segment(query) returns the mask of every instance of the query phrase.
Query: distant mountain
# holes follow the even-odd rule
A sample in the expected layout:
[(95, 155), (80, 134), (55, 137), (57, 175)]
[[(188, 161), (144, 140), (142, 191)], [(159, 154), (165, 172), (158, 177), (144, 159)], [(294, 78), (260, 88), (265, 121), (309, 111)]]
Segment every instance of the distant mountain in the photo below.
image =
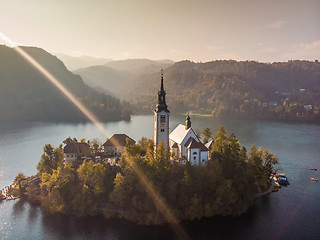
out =
[(72, 72), (76, 73), (74, 74), (79, 74), (87, 85), (94, 88), (98, 88), (102, 91), (118, 96), (123, 97), (121, 93), (123, 88), (127, 82), (131, 80), (136, 77), (136, 75), (128, 72), (124, 72), (116, 70), (110, 67), (101, 65), (99, 66), (93, 66), (86, 68), (78, 69)]
[[(52, 84), (40, 73), (36, 70), (12, 48), (6, 46), (0, 45), (0, 121), (67, 121), (78, 122), (87, 120), (79, 110)], [(54, 76), (86, 106), (102, 120), (104, 121), (126, 119), (130, 119), (130, 111), (127, 105), (122, 103), (117, 99), (108, 95), (98, 93), (84, 84), (80, 76), (74, 74), (68, 71), (65, 66), (58, 58), (39, 48), (31, 47), (20, 47), (29, 54)]]
[[(191, 110), (216, 116), (231, 116), (256, 118), (313, 120), (320, 121), (320, 62), (293, 61), (269, 64), (250, 61), (241, 62), (233, 61), (216, 61), (204, 63), (195, 63), (187, 61), (177, 63), (165, 70), (164, 75), (168, 106), (172, 112), (186, 112)], [(160, 72), (147, 76), (143, 76), (136, 81), (132, 81), (122, 90), (127, 99), (136, 107), (136, 111), (151, 112), (156, 104), (158, 91), (160, 84)]]
[(125, 71), (137, 74), (149, 74), (154, 73), (159, 71), (159, 69), (164, 69), (174, 64), (174, 62), (170, 60), (161, 60), (155, 61), (157, 60), (141, 59), (128, 59), (126, 60), (112, 61), (105, 64), (107, 66), (115, 69), (121, 71)]
[(86, 84), (90, 86), (95, 88), (97, 87), (106, 92), (113, 94), (118, 97), (124, 98), (128, 98), (126, 89), (128, 85), (133, 85), (137, 82), (139, 82), (142, 76), (153, 73), (158, 72), (162, 69), (165, 69), (173, 64), (174, 62), (170, 60), (162, 60), (156, 61), (145, 59), (127, 59), (129, 60), (114, 61), (110, 62), (103, 66), (93, 66), (76, 70), (72, 72), (80, 75), (83, 79)]
[(96, 65), (103, 65), (113, 60), (109, 59), (101, 58), (98, 58), (87, 56), (74, 57), (63, 54), (56, 54), (56, 55), (66, 66), (70, 71), (72, 71), (76, 69), (83, 68)]

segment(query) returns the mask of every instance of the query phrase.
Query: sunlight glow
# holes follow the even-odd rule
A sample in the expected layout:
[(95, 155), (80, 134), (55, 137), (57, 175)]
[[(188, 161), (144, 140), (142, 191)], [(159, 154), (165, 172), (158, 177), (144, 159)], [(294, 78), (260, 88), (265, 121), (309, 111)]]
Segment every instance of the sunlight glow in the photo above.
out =
[(84, 115), (102, 131), (105, 135), (106, 136), (108, 136), (108, 132), (103, 126), (100, 120), (87, 108), (64, 86), (49, 72), (40, 64), (20, 47), (15, 45), (13, 41), (12, 41), (6, 36), (2, 33), (0, 31), (0, 37), (5, 41), (28, 62), (37, 70), (41, 73), (56, 87), (81, 111)]
[[(78, 100), (73, 95), (68, 89), (64, 86), (49, 72), (39, 63), (26, 52), (1, 32), (0, 33), (0, 38), (9, 44), (19, 54), (37, 70), (42, 74), (56, 87), (95, 125), (107, 136), (110, 134), (108, 132), (98, 118)], [(177, 236), (181, 239), (190, 239), (187, 234), (179, 223), (177, 219), (172, 212), (165, 202), (165, 200), (158, 194), (150, 180), (147, 177), (142, 171), (138, 165), (131, 161), (130, 163), (141, 182), (145, 187), (145, 189), (149, 195), (155, 202), (158, 209), (170, 224), (170, 225)]]
[(131, 165), (135, 172), (139, 177), (139, 179), (144, 186), (147, 193), (155, 202), (155, 204), (158, 209), (170, 225), (173, 230), (178, 238), (186, 240), (190, 239), (190, 238), (179, 223), (176, 217), (172, 212), (165, 202), (165, 199), (157, 193), (153, 184), (152, 183), (143, 172), (140, 168), (135, 162), (134, 160), (129, 162), (130, 166)]
[(10, 47), (14, 47), (18, 45), (16, 44), (5, 35), (1, 32), (0, 33), (0, 39), (1, 39), (5, 42), (9, 44)]

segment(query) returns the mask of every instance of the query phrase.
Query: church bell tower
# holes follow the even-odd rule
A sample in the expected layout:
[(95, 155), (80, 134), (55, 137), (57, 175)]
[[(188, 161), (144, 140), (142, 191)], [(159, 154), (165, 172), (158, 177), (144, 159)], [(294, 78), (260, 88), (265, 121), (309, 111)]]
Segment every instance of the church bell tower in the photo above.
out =
[(166, 93), (164, 89), (163, 78), (163, 70), (161, 70), (161, 86), (159, 91), (158, 92), (158, 103), (154, 112), (154, 117), (155, 115), (154, 122), (154, 136), (155, 150), (162, 140), (164, 143), (165, 148), (168, 149), (169, 147), (169, 111), (166, 104), (165, 97)]

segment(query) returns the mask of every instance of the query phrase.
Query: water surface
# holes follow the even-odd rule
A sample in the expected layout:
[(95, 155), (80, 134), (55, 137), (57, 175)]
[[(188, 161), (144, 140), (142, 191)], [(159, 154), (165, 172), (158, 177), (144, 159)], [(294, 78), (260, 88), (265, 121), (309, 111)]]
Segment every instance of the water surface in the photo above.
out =
[[(243, 216), (239, 218), (212, 218), (194, 222), (184, 222), (183, 225), (192, 239), (320, 239), (320, 183), (310, 181), (310, 177), (320, 178), (320, 172), (309, 171), (312, 166), (320, 169), (320, 126), (311, 124), (229, 119), (217, 119), (191, 116), (192, 126), (196, 131), (208, 127), (215, 133), (220, 125), (224, 125), (229, 133), (233, 132), (244, 146), (249, 148), (252, 144), (256, 144), (277, 154), (282, 170), (289, 178), (291, 185), (283, 188), (278, 192), (256, 201), (253, 207)], [(49, 143), (57, 147), (67, 137), (75, 137), (79, 140), (84, 137), (88, 140), (98, 138), (103, 142), (114, 133), (124, 133), (136, 140), (144, 136), (153, 138), (153, 115), (133, 116), (130, 122), (124, 121), (104, 124), (110, 135), (105, 137), (92, 123), (80, 124), (48, 124), (40, 123), (20, 125), (12, 124), (0, 126), (0, 189), (10, 184), (20, 170), (26, 175), (32, 175), (36, 173), (36, 166), (41, 156), (44, 144)], [(153, 227), (140, 226), (121, 220), (105, 220), (99, 217), (91, 218), (77, 218), (58, 215), (50, 216), (43, 214), (40, 208), (18, 201), (5, 201), (0, 204), (0, 239), (176, 239), (169, 226)], [(170, 115), (170, 132), (179, 123), (184, 123), (184, 116)]]

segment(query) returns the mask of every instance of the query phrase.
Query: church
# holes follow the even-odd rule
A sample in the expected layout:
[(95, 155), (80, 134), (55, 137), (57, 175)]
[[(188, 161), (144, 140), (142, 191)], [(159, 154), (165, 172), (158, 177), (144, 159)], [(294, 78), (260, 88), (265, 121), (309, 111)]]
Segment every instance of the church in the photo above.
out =
[(154, 114), (154, 137), (155, 149), (161, 141), (164, 143), (166, 149), (168, 149), (171, 151), (173, 160), (178, 161), (182, 163), (187, 161), (194, 165), (198, 165), (205, 164), (209, 159), (209, 149), (199, 140), (191, 126), (191, 121), (189, 115), (187, 117), (184, 125), (180, 123), (169, 135), (169, 116), (170, 112), (166, 103), (165, 97), (166, 93), (164, 89), (163, 76), (163, 70), (161, 73), (161, 84), (160, 89), (158, 92), (158, 102), (155, 109)]

